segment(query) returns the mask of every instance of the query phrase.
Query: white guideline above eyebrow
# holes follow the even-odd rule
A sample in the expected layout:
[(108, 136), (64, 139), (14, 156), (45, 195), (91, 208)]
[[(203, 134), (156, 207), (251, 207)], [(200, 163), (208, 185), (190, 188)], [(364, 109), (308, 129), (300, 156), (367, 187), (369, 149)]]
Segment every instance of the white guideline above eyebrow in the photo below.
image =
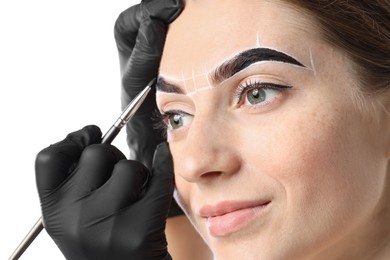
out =
[(256, 37), (256, 47), (261, 48), (260, 40), (260, 36), (258, 31), (257, 30)]
[[(256, 32), (255, 47), (244, 48), (242, 49), (238, 49), (230, 55), (217, 63), (219, 65), (215, 65), (209, 69), (206, 69), (206, 65), (203, 65), (201, 72), (197, 73), (193, 65), (191, 67), (191, 72), (189, 76), (185, 76), (184, 71), (181, 71), (181, 78), (178, 78), (171, 76), (161, 74), (161, 76), (171, 82), (184, 87), (186, 95), (192, 95), (200, 91), (211, 89), (213, 85), (210, 78), (213, 73), (223, 64), (227, 63), (233, 60), (241, 54), (247, 51), (257, 49), (262, 49), (277, 52), (281, 55), (289, 58), (289, 61), (268, 59), (254, 62), (247, 67), (240, 70), (235, 74), (240, 74), (244, 73), (249, 69), (254, 66), (271, 62), (275, 63), (284, 63), (301, 69), (310, 70), (316, 76), (317, 72), (315, 68), (314, 60), (312, 50), (313, 49), (309, 48), (307, 64), (301, 62), (291, 54), (285, 52), (274, 47), (270, 47), (264, 44), (261, 44), (260, 36), (259, 32)], [(229, 79), (229, 78), (223, 80), (219, 85)], [(190, 85), (193, 85), (192, 89)], [(290, 62), (293, 60), (295, 62)]]
[(317, 76), (317, 71), (315, 66), (314, 61), (312, 50), (313, 49), (309, 48), (310, 62), (310, 66), (311, 64), (310, 69), (312, 70), (315, 77)]
[[(277, 63), (281, 63), (282, 65), (294, 67), (298, 69), (306, 70), (308, 73), (312, 73), (310, 68), (307, 68), (292, 64), (282, 63), (284, 62), (266, 61), (261, 61), (253, 63), (244, 69), (238, 72), (231, 77), (226, 79), (218, 84), (218, 86), (213, 86), (209, 81), (205, 84), (201, 85), (197, 84), (196, 88), (192, 91), (188, 91), (185, 84), (186, 81), (192, 80), (192, 77), (187, 78), (184, 80), (162, 74), (160, 74), (162, 78), (166, 79), (170, 82), (176, 85), (181, 86), (185, 88), (185, 93), (169, 93), (161, 91), (158, 91), (158, 93), (170, 95), (180, 95), (191, 96), (197, 93), (204, 91), (213, 89), (219, 86), (222, 86), (228, 84), (228, 82), (237, 80), (237, 78), (246, 77), (254, 73), (259, 73), (263, 67), (267, 64)], [(201, 73), (197, 76), (202, 75)]]
[[(261, 45), (260, 35), (258, 31), (256, 33), (256, 47), (259, 48), (267, 48), (274, 49), (280, 52), (290, 56), (298, 60), (295, 56), (282, 51), (283, 50), (276, 49), (273, 47), (268, 46), (264, 45)], [(316, 68), (315, 68), (313, 55), (311, 46), (310, 48), (309, 46), (309, 53), (310, 63), (310, 67), (309, 65), (302, 62), (302, 63), (307, 69), (311, 69), (315, 77), (317, 74)]]
[[(181, 80), (183, 83), (185, 90), (186, 93), (188, 93), (188, 88), (186, 83), (184, 79), (184, 74), (182, 70), (181, 73)], [(168, 77), (164, 76), (164, 78), (171, 79), (172, 81), (172, 77)]]
[[(197, 85), (195, 75), (196, 77), (195, 71), (193, 65), (191, 71), (192, 78), (193, 84), (194, 82), (195, 91), (197, 91)], [(199, 76), (204, 76), (202, 74)]]

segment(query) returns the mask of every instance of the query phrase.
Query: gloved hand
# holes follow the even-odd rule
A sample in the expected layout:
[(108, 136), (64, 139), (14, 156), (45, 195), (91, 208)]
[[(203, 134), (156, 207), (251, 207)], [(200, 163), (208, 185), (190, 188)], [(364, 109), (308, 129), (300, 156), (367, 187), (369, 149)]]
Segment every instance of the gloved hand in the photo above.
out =
[[(119, 55), (121, 75), (121, 97), (122, 109), (124, 109), (127, 105), (151, 80), (157, 76), (166, 36), (168, 26), (179, 14), (183, 8), (183, 4), (181, 0), (145, 0), (140, 3), (142, 4), (131, 7), (120, 14), (115, 24), (114, 31)], [(155, 90), (153, 89), (132, 119), (126, 126), (127, 136), (127, 142), (130, 153), (130, 158), (141, 162), (148, 168), (151, 168), (153, 155), (157, 145), (164, 141), (163, 133), (155, 127), (156, 123), (153, 119), (153, 113), (157, 113), (157, 108), (155, 100)], [(170, 217), (184, 214), (174, 200), (169, 213)]]
[[(182, 9), (183, 5), (181, 0), (143, 0), (140, 5), (133, 6), (120, 14), (115, 24), (114, 32), (120, 60), (122, 91), (122, 108), (124, 108), (150, 81), (157, 76), (168, 25), (178, 16)], [(127, 125), (127, 140), (130, 151), (130, 158), (140, 161), (150, 169), (154, 151), (156, 146), (164, 140), (161, 131), (155, 129), (155, 123), (152, 118), (152, 114), (157, 111), (155, 99), (155, 89), (147, 97), (145, 101), (132, 119)]]
[(101, 139), (101, 133), (99, 128), (95, 126), (88, 126), (76, 132), (71, 133), (62, 141), (50, 146), (39, 153), (36, 160), (36, 177), (38, 190), (41, 202), (43, 223), (46, 230), (56, 243), (66, 258), (72, 260), (88, 259), (93, 260), (148, 259), (170, 259), (167, 249), (167, 244), (164, 232), (165, 222), (172, 198), (174, 186), (172, 159), (166, 142), (157, 148), (151, 172), (139, 162), (126, 160), (124, 155), (113, 146), (106, 144), (98, 144)]

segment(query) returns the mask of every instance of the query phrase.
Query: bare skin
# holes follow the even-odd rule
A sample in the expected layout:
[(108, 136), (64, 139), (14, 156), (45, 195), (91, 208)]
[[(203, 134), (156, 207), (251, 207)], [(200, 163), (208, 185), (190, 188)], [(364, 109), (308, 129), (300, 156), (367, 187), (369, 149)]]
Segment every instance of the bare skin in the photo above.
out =
[[(160, 69), (161, 75), (157, 104), (168, 125), (168, 139), (174, 160), (177, 199), (196, 228), (218, 259), (388, 259), (390, 255), (390, 173), (389, 169), (390, 147), (390, 119), (379, 97), (361, 97), (358, 88), (359, 83), (354, 74), (350, 60), (343, 53), (324, 42), (314, 22), (281, 1), (248, 1), (199, 0), (187, 2), (183, 13), (173, 22), (168, 33)], [(266, 58), (219, 78), (214, 72), (233, 57), (252, 49), (264, 52), (277, 51), (278, 61)]]
[(178, 216), (167, 219), (166, 233), (168, 244), (168, 250), (170, 254), (174, 260), (209, 260), (214, 259), (211, 252), (203, 240), (195, 230), (192, 225), (189, 221), (185, 216)]

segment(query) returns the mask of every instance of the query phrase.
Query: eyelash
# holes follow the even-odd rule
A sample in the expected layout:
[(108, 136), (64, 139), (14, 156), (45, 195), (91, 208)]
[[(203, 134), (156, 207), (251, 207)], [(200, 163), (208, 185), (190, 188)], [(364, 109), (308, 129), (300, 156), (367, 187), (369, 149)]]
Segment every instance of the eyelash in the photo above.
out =
[[(234, 93), (234, 99), (237, 100), (237, 105), (239, 106), (243, 99), (245, 94), (252, 90), (257, 89), (271, 89), (279, 91), (284, 91), (284, 90), (292, 88), (292, 86), (276, 84), (274, 83), (256, 81), (252, 80), (248, 80), (239, 86)], [(155, 129), (161, 130), (165, 139), (167, 136), (167, 132), (169, 128), (168, 121), (171, 116), (178, 115), (183, 115), (192, 116), (192, 115), (181, 110), (170, 110), (168, 111), (164, 111), (162, 112), (156, 111), (154, 118), (156, 120)], [(260, 105), (251, 105), (255, 107)]]
[(246, 81), (238, 87), (234, 94), (235, 101), (236, 99), (237, 101), (237, 106), (241, 103), (243, 99), (245, 94), (252, 90), (257, 89), (271, 89), (279, 91), (283, 91), (287, 89), (291, 89), (293, 87), (288, 85), (283, 85), (267, 82), (262, 82), (253, 80), (249, 80), (247, 81)]
[(169, 117), (176, 115), (187, 115), (191, 116), (190, 114), (185, 112), (181, 110), (170, 110), (168, 111), (161, 111), (163, 112), (156, 111), (153, 116), (153, 118), (156, 123), (154, 124), (154, 128), (162, 132), (164, 138), (167, 138), (167, 131), (169, 127), (167, 120), (169, 119)]

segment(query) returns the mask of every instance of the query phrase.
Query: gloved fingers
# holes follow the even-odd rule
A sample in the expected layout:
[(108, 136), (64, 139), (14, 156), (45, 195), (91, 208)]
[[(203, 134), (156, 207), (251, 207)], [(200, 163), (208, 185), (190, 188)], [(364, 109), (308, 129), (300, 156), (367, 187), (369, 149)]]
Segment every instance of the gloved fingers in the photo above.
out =
[(100, 143), (102, 134), (98, 126), (90, 125), (69, 134), (65, 139), (46, 148), (39, 152), (36, 158), (35, 165), (36, 181), (39, 194), (41, 198), (56, 189), (64, 181), (68, 178), (77, 163), (84, 148), (91, 144)]
[(105, 218), (110, 216), (127, 207), (131, 207), (133, 203), (137, 201), (140, 197), (145, 184), (148, 178), (149, 172), (146, 167), (137, 161), (121, 160), (116, 164), (111, 177), (99, 190), (97, 190), (91, 199), (91, 207), (95, 209), (97, 218)]
[[(182, 8), (181, 1), (175, 0), (153, 0), (149, 1), (143, 1), (141, 4), (141, 18), (138, 30), (136, 41), (130, 57), (121, 69), (122, 71), (122, 83), (124, 92), (124, 96), (128, 97), (128, 100), (123, 100), (123, 105), (127, 104), (130, 100), (142, 90), (151, 80), (157, 76), (161, 57), (165, 41), (168, 25), (180, 12)], [(140, 115), (139, 111), (137, 114)]]
[(130, 153), (130, 158), (142, 162), (148, 169), (152, 169), (153, 156), (157, 145), (164, 141), (164, 136), (161, 129), (156, 129), (156, 119), (149, 115), (150, 116), (138, 117), (134, 118), (126, 127), (127, 133), (127, 137), (128, 145)]
[(153, 19), (158, 19), (162, 21), (167, 25), (168, 25), (179, 15), (183, 8), (183, 1), (181, 0), (144, 0), (141, 5), (143, 5), (144, 9), (144, 16), (147, 16)]
[(121, 13), (116, 20), (114, 28), (114, 34), (120, 56), (120, 60), (121, 68), (124, 68), (133, 50), (138, 33), (141, 19), (158, 19), (168, 25), (170, 23), (175, 19), (182, 10), (183, 4), (181, 0), (144, 0), (142, 3), (131, 7)]
[[(165, 36), (167, 28), (161, 20), (154, 20), (148, 19), (141, 23), (139, 32), (133, 52), (123, 71), (122, 78), (122, 105), (124, 106), (131, 100), (141, 91), (142, 91), (151, 80), (157, 76), (161, 57), (165, 40)], [(135, 115), (135, 119), (141, 117), (146, 116), (151, 117), (152, 112), (156, 111), (155, 94), (155, 89), (153, 89), (146, 98), (146, 99)]]
[(120, 62), (120, 67), (124, 68), (131, 54), (134, 47), (137, 36), (141, 18), (140, 4), (131, 7), (122, 12), (118, 17), (115, 23), (114, 28), (114, 35), (116, 42), (119, 54)]
[(153, 216), (157, 214), (161, 220), (165, 221), (168, 213), (173, 196), (174, 186), (173, 160), (167, 143), (165, 142), (157, 146), (153, 162), (152, 174), (148, 182), (145, 194), (142, 200), (150, 206), (144, 208), (145, 214), (143, 215), (148, 215)]
[(84, 196), (94, 191), (100, 187), (111, 177), (113, 169), (117, 162), (126, 158), (121, 151), (120, 151), (115, 147), (111, 145), (105, 144), (96, 144), (87, 147), (83, 152), (74, 174), (72, 177), (72, 181), (74, 185), (76, 194), (78, 196)]
[(162, 21), (155, 19), (144, 19), (141, 23), (132, 54), (122, 70), (122, 83), (127, 94), (132, 98), (140, 92), (151, 80), (157, 76), (158, 70), (166, 36), (167, 26)]

